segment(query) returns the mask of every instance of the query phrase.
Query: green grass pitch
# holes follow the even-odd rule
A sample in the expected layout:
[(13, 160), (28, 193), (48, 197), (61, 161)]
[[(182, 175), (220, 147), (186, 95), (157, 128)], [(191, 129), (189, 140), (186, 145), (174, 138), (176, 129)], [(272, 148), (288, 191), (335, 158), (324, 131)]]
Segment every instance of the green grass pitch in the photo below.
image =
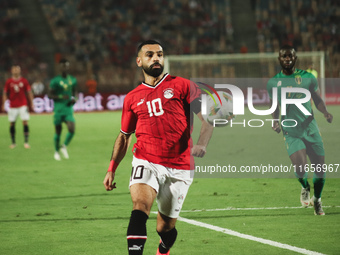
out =
[[(74, 139), (68, 148), (70, 159), (57, 162), (53, 159), (53, 138), (54, 130), (51, 114), (31, 115), (30, 126), (30, 150), (23, 149), (22, 124), (17, 120), (17, 147), (12, 150), (8, 147), (10, 143), (7, 115), (0, 115), (0, 254), (6, 255), (17, 254), (113, 254), (118, 255), (127, 254), (126, 232), (132, 206), (128, 188), (132, 154), (131, 149), (119, 167), (116, 175), (117, 189), (111, 192), (106, 192), (102, 183), (110, 159), (113, 143), (119, 131), (121, 112), (76, 113), (76, 133)], [(338, 178), (328, 178), (323, 193), (324, 217), (314, 216), (311, 208), (293, 208), (300, 206), (299, 197), (300, 187), (297, 181), (292, 178), (230, 178), (226, 175), (218, 178), (196, 178), (190, 189), (183, 208), (182, 217), (266, 239), (325, 254), (339, 254), (340, 220), (340, 182)], [(275, 134), (267, 124), (261, 128), (217, 128), (207, 150), (207, 160), (213, 155), (219, 155), (222, 150), (226, 162), (234, 165), (270, 163), (275, 164), (290, 164), (281, 135)], [(295, 252), (248, 240), (178, 221), (178, 239), (171, 251), (171, 255), (190, 254), (296, 254)], [(327, 163), (339, 164), (340, 107), (334, 106), (328, 109), (334, 116), (334, 124), (328, 124), (318, 112), (316, 116), (325, 144)], [(159, 240), (156, 230), (156, 215), (151, 214), (148, 223), (148, 238), (145, 248), (145, 254), (155, 254)], [(259, 210), (235, 210), (217, 211), (208, 209), (229, 208), (247, 208), (289, 207), (285, 209)], [(192, 136), (197, 140), (198, 127)], [(67, 128), (63, 126), (63, 139)], [(158, 210), (155, 203), (153, 211)], [(252, 118), (248, 113), (245, 118)]]

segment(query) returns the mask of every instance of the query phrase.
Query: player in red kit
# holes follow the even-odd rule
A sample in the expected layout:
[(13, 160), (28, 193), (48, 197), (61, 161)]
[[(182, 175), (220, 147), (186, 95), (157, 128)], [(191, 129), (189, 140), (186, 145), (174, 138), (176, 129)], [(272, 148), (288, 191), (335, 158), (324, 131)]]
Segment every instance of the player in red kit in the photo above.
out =
[[(138, 48), (137, 65), (143, 69), (145, 81), (125, 96), (122, 114), (121, 130), (115, 142), (109, 168), (103, 183), (107, 191), (115, 188), (114, 178), (116, 168), (125, 155), (131, 139), (131, 134), (135, 132), (137, 140), (133, 147), (132, 171), (130, 181), (130, 191), (133, 207), (127, 232), (128, 250), (130, 254), (143, 254), (144, 245), (147, 237), (146, 230), (146, 224), (153, 203), (156, 198), (158, 204), (157, 231), (161, 240), (156, 254), (168, 254), (177, 237), (177, 232), (175, 225), (189, 188), (193, 180), (194, 170), (194, 163), (193, 156), (202, 157), (206, 154), (206, 147), (212, 135), (213, 127), (204, 120), (201, 114), (200, 91), (197, 85), (184, 78), (172, 76), (163, 73), (164, 61), (162, 46), (157, 41), (150, 40), (142, 43)], [(193, 145), (191, 137), (193, 118), (193, 111), (201, 121), (201, 131), (197, 144)]]
[(29, 112), (28, 103), (30, 104), (30, 108), (33, 109), (33, 96), (30, 85), (26, 79), (21, 76), (21, 68), (17, 65), (12, 65), (11, 71), (12, 77), (7, 80), (4, 87), (3, 93), (3, 97), (1, 110), (5, 112), (5, 103), (8, 98), (10, 103), (8, 113), (8, 119), (10, 123), (10, 132), (12, 143), (10, 146), (12, 149), (16, 147), (15, 136), (15, 124), (16, 120), (19, 115), (23, 123), (24, 135), (24, 146), (27, 150), (31, 146), (28, 144), (29, 130), (28, 124), (29, 116)]

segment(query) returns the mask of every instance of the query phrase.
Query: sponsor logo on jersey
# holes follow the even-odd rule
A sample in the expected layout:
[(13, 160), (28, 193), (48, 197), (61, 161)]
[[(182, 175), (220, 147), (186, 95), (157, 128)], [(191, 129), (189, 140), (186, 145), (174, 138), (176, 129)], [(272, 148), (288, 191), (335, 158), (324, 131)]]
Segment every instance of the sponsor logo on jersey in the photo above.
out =
[(168, 88), (164, 90), (164, 97), (167, 99), (169, 99), (173, 97), (174, 95), (174, 93), (172, 88)]
[(282, 85), (282, 81), (278, 81), (277, 85), (278, 87)]

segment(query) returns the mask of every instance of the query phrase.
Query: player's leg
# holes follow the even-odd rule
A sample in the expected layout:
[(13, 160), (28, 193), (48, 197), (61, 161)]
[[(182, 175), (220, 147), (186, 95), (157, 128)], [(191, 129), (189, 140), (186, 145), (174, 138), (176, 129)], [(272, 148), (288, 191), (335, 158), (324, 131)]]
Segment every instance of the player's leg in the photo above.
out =
[(316, 215), (325, 215), (325, 214), (322, 208), (321, 197), (325, 182), (325, 176), (326, 174), (323, 167), (325, 163), (325, 155), (323, 143), (321, 137), (319, 133), (316, 133), (310, 136), (311, 142), (307, 144), (307, 154), (315, 170), (313, 175), (314, 195), (311, 201), (314, 206), (314, 211)]
[(28, 121), (23, 121), (23, 125), (24, 139), (24, 147), (27, 149), (31, 148), (30, 147), (30, 146), (28, 142), (29, 138), (29, 130)]
[(11, 143), (10, 148), (12, 149), (16, 147), (15, 134), (15, 122), (10, 122), (10, 131)]
[(306, 149), (302, 149), (295, 152), (291, 155), (290, 156), (291, 161), (294, 166), (295, 171), (295, 175), (296, 175), (302, 187), (301, 189), (300, 198), (301, 205), (304, 207), (308, 207), (310, 204), (310, 186), (308, 182), (307, 177), (308, 173), (306, 173), (305, 168), (305, 167), (307, 163), (307, 158)]
[(10, 130), (11, 143), (10, 148), (12, 149), (16, 147), (15, 134), (16, 132), (15, 127), (15, 123), (17, 118), (19, 114), (19, 112), (18, 108), (9, 108), (8, 115), (8, 119), (10, 123)]
[(169, 251), (175, 242), (177, 237), (177, 230), (175, 227), (175, 223), (176, 225), (177, 218), (171, 218), (159, 212), (158, 211), (157, 220), (157, 227), (156, 229), (161, 239), (160, 242), (156, 255), (163, 254), (168, 254)]
[(167, 168), (168, 172), (167, 178), (164, 184), (160, 185), (159, 191), (157, 195), (158, 209), (159, 210), (157, 220), (157, 231), (161, 239), (157, 252), (157, 254), (169, 254), (169, 250), (174, 244), (176, 240), (177, 235), (177, 231), (175, 227), (176, 222), (182, 207), (184, 201), (190, 186), (193, 180), (193, 170), (179, 170), (175, 169)]
[(24, 142), (24, 147), (27, 149), (31, 148), (30, 147), (29, 143), (28, 145), (29, 132), (29, 128), (28, 124), (29, 116), (28, 108), (27, 106), (23, 106), (19, 108), (20, 117), (23, 123)]
[(302, 149), (295, 152), (291, 155), (290, 154), (290, 159), (294, 167), (296, 176), (297, 176), (298, 180), (301, 184), (304, 189), (305, 187), (305, 189), (310, 187), (308, 182), (307, 179), (307, 174), (305, 171), (305, 166), (307, 163), (307, 158), (306, 149)]
[(54, 159), (60, 161), (61, 159), (59, 152), (60, 146), (60, 138), (62, 130), (62, 116), (58, 115), (55, 114), (54, 117), (55, 135), (54, 133), (54, 149), (55, 147)]
[(64, 157), (64, 158), (68, 159), (69, 157), (67, 149), (67, 147), (71, 141), (74, 135), (75, 131), (75, 120), (73, 117), (73, 115), (69, 115), (67, 116), (66, 116), (65, 120), (68, 130), (68, 134), (67, 132), (66, 137), (64, 143), (60, 148), (60, 150), (62, 153)]
[(72, 139), (75, 133), (75, 123), (74, 119), (72, 120), (67, 120), (66, 122), (68, 130), (68, 132), (65, 139), (64, 144), (66, 146), (68, 146)]
[(288, 135), (284, 135), (285, 145), (291, 161), (293, 165), (295, 170), (295, 174), (302, 187), (301, 189), (300, 198), (301, 205), (304, 207), (308, 207), (310, 203), (310, 186), (307, 180), (308, 173), (305, 172), (305, 166), (307, 163), (306, 145), (302, 139), (297, 137), (293, 137)]
[(150, 162), (133, 157), (131, 177), (130, 180), (130, 192), (133, 205), (133, 209), (131, 215), (127, 233), (128, 250), (130, 255), (134, 254), (138, 255), (143, 254), (144, 245), (147, 238), (147, 234), (146, 223), (149, 216), (150, 212), (153, 202), (156, 198), (159, 187), (158, 181), (155, 174), (153, 165)]
[(152, 205), (156, 197), (157, 193), (155, 189), (150, 186), (146, 184), (140, 183), (136, 183), (130, 186), (130, 192), (133, 205), (133, 209), (131, 215), (127, 231), (127, 235), (128, 249), (129, 255), (139, 255), (143, 254), (144, 245), (146, 241), (147, 237), (147, 232), (146, 223), (149, 216)]

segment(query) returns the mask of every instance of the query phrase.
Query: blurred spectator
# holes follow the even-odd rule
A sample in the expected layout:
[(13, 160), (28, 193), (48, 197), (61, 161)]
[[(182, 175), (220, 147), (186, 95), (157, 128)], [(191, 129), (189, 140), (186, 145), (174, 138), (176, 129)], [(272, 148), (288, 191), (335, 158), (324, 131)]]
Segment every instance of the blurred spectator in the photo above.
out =
[(86, 84), (86, 86), (88, 89), (88, 94), (91, 95), (95, 95), (97, 92), (97, 86), (98, 84), (93, 75), (92, 76), (92, 77), (87, 80), (85, 86)]
[[(61, 55), (74, 56), (72, 62), (78, 62), (79, 70), (72, 70), (78, 77), (86, 75), (83, 70), (90, 62), (92, 67), (92, 72), (96, 74), (102, 87), (106, 87), (112, 91), (112, 86), (115, 76), (122, 76), (119, 68), (128, 69), (135, 68), (135, 49), (139, 42), (152, 38), (162, 42), (168, 55), (183, 54), (212, 54), (218, 52), (223, 53), (232, 52), (233, 31), (230, 12), (230, 0), (214, 0), (209, 2), (198, 0), (145, 0), (142, 6), (137, 0), (116, 1), (112, 0), (102, 0), (98, 1), (86, 0), (40, 0), (43, 11), (51, 28), (53, 35), (59, 46)], [(120, 79), (120, 85), (128, 89), (134, 82), (134, 77), (123, 75)], [(118, 70), (116, 74), (106, 75), (107, 66), (114, 70)]]
[(23, 76), (25, 76), (28, 81), (32, 81), (34, 76), (40, 73), (39, 66), (40, 56), (32, 41), (25, 23), (22, 19), (22, 16), (19, 11), (17, 0), (1, 0), (0, 4), (0, 71), (1, 83), (4, 83), (4, 79), (8, 78), (8, 72), (13, 64), (20, 64)]
[(244, 54), (248, 53), (248, 48), (245, 43), (242, 43), (240, 50), (240, 53)]
[(339, 1), (331, 0), (300, 0), (296, 1), (286, 0), (281, 1), (261, 0), (257, 0), (255, 11), (257, 23), (258, 39), (258, 46), (259, 52), (277, 52), (278, 41), (280, 45), (287, 44), (292, 45), (299, 51), (323, 51), (328, 52), (329, 59), (326, 63), (326, 77), (339, 77), (340, 61), (339, 51), (340, 37), (339, 20), (340, 6)]
[(37, 96), (42, 95), (44, 91), (44, 87), (45, 88), (43, 83), (40, 80), (36, 80), (32, 85), (31, 87), (34, 95)]
[(307, 72), (311, 73), (316, 77), (314, 78), (318, 78), (318, 73), (314, 68), (314, 63), (312, 62), (308, 65), (308, 69), (306, 69)]

